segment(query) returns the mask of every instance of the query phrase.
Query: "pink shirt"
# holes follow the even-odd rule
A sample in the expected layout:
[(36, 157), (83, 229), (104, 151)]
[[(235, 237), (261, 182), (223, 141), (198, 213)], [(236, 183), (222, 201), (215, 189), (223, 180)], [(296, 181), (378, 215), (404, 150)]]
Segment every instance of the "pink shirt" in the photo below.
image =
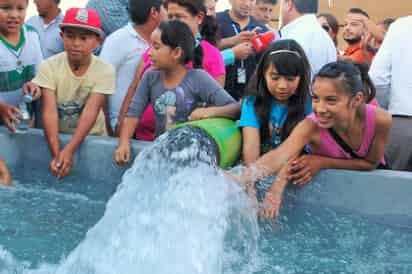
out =
[[(316, 147), (309, 145), (311, 154), (319, 155), (332, 158), (341, 159), (352, 159), (352, 156), (348, 153), (336, 142), (327, 129), (319, 127), (320, 135), (320, 146)], [(373, 143), (375, 135), (376, 117), (376, 107), (371, 105), (366, 105), (365, 110), (365, 127), (362, 142), (358, 150), (354, 152), (362, 158), (365, 158), (369, 152)], [(318, 125), (318, 121), (314, 113), (310, 114), (307, 119), (311, 119), (314, 123)], [(383, 157), (380, 162), (383, 164), (385, 163)]]
[[(213, 78), (226, 74), (225, 66), (223, 60), (223, 58), (219, 50), (215, 46), (204, 40), (200, 40), (200, 44), (203, 49), (203, 56), (202, 65), (204, 70)], [(150, 68), (151, 65), (149, 55), (149, 49), (147, 49), (143, 56), (145, 71)], [(187, 65), (188, 68), (192, 68), (193, 66), (192, 62), (189, 62)]]

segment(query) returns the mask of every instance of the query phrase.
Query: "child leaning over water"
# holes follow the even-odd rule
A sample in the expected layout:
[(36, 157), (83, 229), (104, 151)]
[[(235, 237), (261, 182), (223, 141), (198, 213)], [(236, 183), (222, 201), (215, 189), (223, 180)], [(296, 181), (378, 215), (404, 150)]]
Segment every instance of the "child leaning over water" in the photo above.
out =
[(149, 54), (152, 64), (153, 70), (145, 73), (133, 98), (124, 122), (120, 131), (119, 145), (115, 152), (115, 161), (121, 165), (130, 161), (130, 140), (142, 114), (149, 102), (153, 104), (155, 115), (155, 132), (158, 136), (177, 123), (185, 122), (189, 120), (197, 120), (217, 116), (234, 118), (238, 117), (240, 106), (214, 79), (202, 70), (185, 68), (185, 64), (192, 60), (195, 46), (195, 39), (190, 29), (186, 24), (176, 20), (162, 22), (152, 35), (152, 44)]
[[(243, 163), (247, 166), (251, 165), (258, 159), (261, 154), (277, 147), (287, 138), (295, 126), (307, 116), (311, 111), (311, 102), (309, 99), (310, 69), (308, 61), (303, 50), (297, 42), (293, 40), (280, 40), (271, 45), (264, 53), (258, 66), (256, 73), (253, 77), (249, 88), (252, 92), (252, 96), (245, 97), (243, 101), (240, 122), (242, 128), (243, 142)], [(264, 204), (270, 204), (268, 200), (279, 185), (273, 183), (265, 198)], [(248, 189), (254, 193), (254, 188)]]
[[(92, 54), (93, 50), (99, 46), (102, 34), (100, 17), (95, 11), (83, 8), (70, 8), (67, 12), (60, 26), (65, 52), (53, 56), (46, 60), (40, 65), (39, 71), (32, 82), (42, 88), (42, 113), (44, 130), (52, 156), (52, 160), (49, 165), (50, 171), (59, 179), (70, 174), (72, 166), (73, 155), (87, 135), (106, 135), (106, 128), (103, 108), (108, 96), (114, 92), (115, 86), (115, 72), (113, 66), (103, 61)], [(72, 134), (70, 141), (64, 147), (60, 147), (58, 132)]]
[[(276, 194), (278, 200), (274, 201), (274, 206), (267, 211), (266, 217), (279, 210), (283, 190), (289, 180), (301, 180), (307, 182), (321, 169), (329, 169), (372, 170), (385, 164), (384, 153), (392, 123), (391, 115), (384, 110), (368, 104), (370, 94), (364, 93), (364, 87), (359, 69), (351, 63), (343, 61), (326, 64), (319, 72), (314, 79), (312, 99), (313, 113), (297, 125), (288, 138), (276, 149), (264, 155), (256, 161), (254, 168), (247, 169), (244, 174), (246, 180), (253, 180), (259, 177), (279, 172), (277, 182), (280, 186)], [(303, 155), (300, 160), (293, 159), (308, 143), (311, 155)], [(288, 172), (294, 174), (288, 176)]]

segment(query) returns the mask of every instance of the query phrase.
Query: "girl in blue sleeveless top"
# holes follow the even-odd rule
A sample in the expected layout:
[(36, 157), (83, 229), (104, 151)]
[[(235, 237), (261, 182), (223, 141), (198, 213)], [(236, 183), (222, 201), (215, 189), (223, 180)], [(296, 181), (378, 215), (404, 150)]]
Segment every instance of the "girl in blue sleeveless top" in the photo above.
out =
[[(259, 64), (256, 72), (249, 86), (249, 90), (251, 90), (251, 95), (243, 99), (240, 123), (242, 128), (243, 140), (243, 162), (247, 166), (255, 162), (261, 154), (275, 148), (283, 142), (289, 135), (295, 126), (307, 116), (311, 111), (311, 101), (309, 100), (310, 68), (306, 55), (300, 45), (295, 40), (281, 40), (276, 42), (267, 49), (263, 55)], [(271, 192), (275, 192), (276, 184), (272, 184), (265, 198), (264, 204), (273, 204), (273, 201), (269, 201)], [(249, 190), (253, 191), (255, 186), (250, 186)]]

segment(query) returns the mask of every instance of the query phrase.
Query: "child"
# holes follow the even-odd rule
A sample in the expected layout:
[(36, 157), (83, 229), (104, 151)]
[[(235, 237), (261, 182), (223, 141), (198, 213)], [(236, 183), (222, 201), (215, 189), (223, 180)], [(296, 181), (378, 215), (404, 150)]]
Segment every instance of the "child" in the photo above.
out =
[[(326, 64), (316, 76), (314, 81), (312, 99), (313, 114), (298, 124), (287, 139), (276, 149), (262, 156), (255, 164), (259, 176), (264, 176), (280, 171), (278, 182), (279, 186), (273, 194), (271, 207), (264, 209), (263, 216), (268, 217), (276, 216), (280, 208), (282, 192), (288, 181), (299, 178), (303, 181), (308, 181), (321, 169), (331, 168), (336, 169), (371, 170), (377, 168), (380, 164), (384, 164), (384, 150), (387, 143), (392, 121), (391, 115), (382, 109), (365, 103), (369, 98), (369, 94), (365, 93), (360, 72), (354, 64), (343, 61)], [(303, 148), (308, 143), (312, 155), (305, 155), (294, 161), (293, 159)], [(251, 180), (256, 177), (256, 173), (251, 169), (246, 169), (246, 180)], [(295, 175), (286, 175), (290, 172)]]
[[(151, 36), (152, 44), (150, 55), (153, 70), (145, 73), (140, 83), (137, 91), (130, 106), (125, 120), (120, 131), (119, 145), (115, 153), (115, 161), (121, 165), (130, 161), (130, 139), (139, 120), (148, 103), (152, 102), (155, 113), (155, 131), (157, 136), (165, 131), (174, 124), (191, 120), (201, 119), (216, 116), (231, 117), (236, 118), (239, 112), (240, 107), (231, 96), (224, 91), (208, 74), (201, 70), (185, 68), (185, 64), (192, 59), (195, 45), (195, 40), (190, 29), (186, 24), (176, 20), (172, 20), (161, 23)], [(204, 104), (206, 107), (197, 107)]]
[[(11, 105), (16, 106), (23, 100), (23, 86), (33, 78), (36, 72), (36, 68), (42, 59), (42, 54), (39, 39), (37, 34), (33, 28), (24, 25), (25, 16), (28, 4), (28, 0), (0, 0), (0, 101)], [(32, 92), (35, 100), (40, 96), (39, 90), (34, 90), (30, 87), (25, 87), (26, 92)]]
[(196, 44), (193, 61), (193, 68), (202, 68), (217, 81), (218, 81), (223, 88), (225, 81), (225, 67), (221, 53), (216, 47), (217, 24), (213, 16), (207, 16), (207, 10), (203, 0), (166, 0), (164, 4), (167, 10), (169, 20), (175, 19), (179, 20), (187, 24), (192, 31), (193, 35), (196, 39)]
[[(104, 62), (92, 54), (93, 50), (98, 47), (101, 40), (101, 23), (99, 15), (92, 10), (83, 8), (70, 8), (66, 13), (65, 17), (60, 25), (65, 51), (48, 59), (42, 63), (33, 83), (42, 88), (43, 100), (42, 114), (45, 133), (51, 151), (52, 157), (49, 167), (52, 173), (59, 179), (70, 174), (72, 165), (72, 156), (88, 134), (97, 135), (106, 135), (106, 128), (104, 115), (102, 109), (109, 95), (113, 93), (115, 88), (115, 74), (113, 66)], [(61, 150), (58, 136), (58, 132), (74, 134), (69, 143)]]
[[(273, 44), (265, 51), (257, 68), (256, 74), (253, 77), (249, 88), (257, 95), (247, 97), (243, 100), (240, 124), (242, 128), (243, 142), (243, 161), (244, 165), (248, 166), (252, 164), (258, 159), (261, 154), (279, 146), (289, 135), (293, 128), (311, 112), (311, 102), (308, 98), (309, 93), (310, 71), (309, 63), (303, 50), (295, 40), (280, 40)], [(265, 196), (264, 204), (267, 204), (273, 190), (278, 185), (274, 184)], [(249, 190), (254, 197), (254, 186), (249, 184)]]
[(293, 128), (311, 112), (311, 103), (309, 97), (310, 68), (305, 53), (298, 43), (293, 40), (280, 40), (270, 46), (263, 55), (258, 67), (250, 88), (255, 95), (247, 97), (243, 100), (240, 124), (242, 128), (243, 140), (243, 160), (245, 165), (250, 165), (258, 159), (262, 151), (266, 152), (271, 149), (275, 148), (288, 137)]
[(64, 51), (63, 42), (60, 33), (59, 25), (63, 19), (63, 15), (59, 7), (60, 0), (34, 0), (38, 12), (38, 16), (34, 16), (27, 20), (26, 24), (32, 26), (36, 30), (39, 35), (43, 56), (46, 59), (56, 54), (60, 53)]

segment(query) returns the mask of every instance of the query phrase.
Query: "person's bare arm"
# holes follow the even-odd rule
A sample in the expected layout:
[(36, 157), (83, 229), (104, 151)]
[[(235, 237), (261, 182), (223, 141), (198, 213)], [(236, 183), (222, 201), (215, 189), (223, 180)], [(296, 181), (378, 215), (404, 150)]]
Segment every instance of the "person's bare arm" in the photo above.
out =
[(115, 162), (120, 165), (126, 164), (130, 161), (131, 157), (130, 139), (131, 139), (134, 133), (135, 129), (138, 125), (139, 121), (139, 119), (134, 117), (126, 117), (121, 125), (120, 129), (120, 133), (119, 142), (117, 149), (115, 150), (114, 157)]
[(6, 164), (3, 159), (0, 158), (0, 184), (3, 184), (7, 186), (11, 186), (12, 184), (12, 178), (10, 174), (9, 170)]
[(144, 63), (142, 60), (137, 67), (134, 78), (129, 86), (128, 90), (122, 104), (121, 109), (119, 115), (118, 123), (115, 134), (116, 136), (120, 135), (120, 129), (124, 120), (129, 107), (136, 92), (138, 86), (141, 79), (142, 74), (144, 70)]
[(215, 106), (211, 107), (199, 108), (196, 109), (189, 115), (188, 120), (192, 121), (215, 117), (224, 117), (232, 119), (238, 119), (239, 117), (241, 107), (239, 102), (226, 105), (222, 106)]
[(220, 75), (215, 78), (214, 79), (219, 83), (221, 87), (224, 87), (225, 83), (225, 80), (226, 76), (227, 75), (223, 74), (221, 75)]
[(92, 93), (88, 98), (79, 120), (78, 125), (69, 143), (65, 146), (64, 150), (69, 150), (73, 152), (77, 150), (80, 145), (84, 140), (96, 122), (97, 118), (105, 103), (106, 95), (98, 93)]
[(57, 107), (56, 97), (55, 92), (49, 89), (43, 88), (42, 91), (42, 121), (46, 138), (48, 143), (52, 158), (57, 157), (60, 151), (59, 134), (58, 116)]
[(102, 109), (106, 99), (106, 95), (98, 93), (92, 93), (88, 98), (79, 120), (78, 125), (69, 143), (68, 143), (54, 160), (54, 164), (56, 167), (57, 173), (56, 175), (58, 179), (60, 179), (70, 174), (72, 166), (72, 160), (74, 152), (75, 152), (87, 136), (94, 125), (97, 119), (99, 114)]
[(259, 129), (257, 128), (247, 127), (243, 127), (242, 130), (242, 156), (244, 165), (247, 166), (254, 163), (259, 157), (260, 155), (260, 145), (261, 147)]

